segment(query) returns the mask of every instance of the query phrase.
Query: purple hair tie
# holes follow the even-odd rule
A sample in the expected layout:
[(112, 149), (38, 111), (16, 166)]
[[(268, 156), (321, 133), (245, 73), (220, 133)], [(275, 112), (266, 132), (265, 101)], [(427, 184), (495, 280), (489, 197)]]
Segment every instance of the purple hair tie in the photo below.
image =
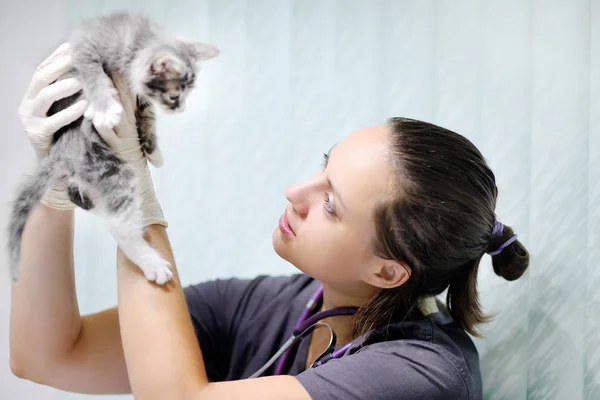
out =
[[(500, 254), (504, 249), (517, 240), (518, 236), (519, 235), (515, 234), (512, 237), (505, 242), (496, 250), (488, 253), (489, 255), (494, 256)], [(504, 227), (502, 223), (497, 220), (496, 219), (494, 229), (492, 233), (492, 236), (497, 237), (497, 236), (501, 236), (503, 233)]]
[(503, 232), (504, 228), (503, 224), (497, 220), (496, 219), (494, 229), (492, 233), (492, 236), (501, 236)]

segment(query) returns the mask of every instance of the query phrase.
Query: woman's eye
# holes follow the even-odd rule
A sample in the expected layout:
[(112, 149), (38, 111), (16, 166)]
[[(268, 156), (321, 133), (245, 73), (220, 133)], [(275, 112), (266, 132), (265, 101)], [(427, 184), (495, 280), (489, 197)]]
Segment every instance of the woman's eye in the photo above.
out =
[(326, 211), (327, 212), (331, 215), (336, 217), (336, 213), (331, 202), (330, 197), (328, 193), (325, 193), (324, 196), (324, 207)]
[(328, 161), (328, 157), (329, 157), (327, 153), (323, 153), (322, 168), (323, 169), (325, 169), (327, 165)]

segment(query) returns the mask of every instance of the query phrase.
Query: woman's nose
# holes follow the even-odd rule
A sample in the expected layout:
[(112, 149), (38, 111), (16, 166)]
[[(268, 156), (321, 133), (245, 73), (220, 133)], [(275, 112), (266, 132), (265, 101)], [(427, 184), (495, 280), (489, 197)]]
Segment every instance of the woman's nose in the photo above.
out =
[(295, 212), (300, 215), (304, 215), (308, 214), (309, 208), (309, 201), (311, 197), (310, 194), (314, 185), (311, 180), (307, 182), (296, 184), (289, 186), (286, 190), (286, 197), (291, 204)]

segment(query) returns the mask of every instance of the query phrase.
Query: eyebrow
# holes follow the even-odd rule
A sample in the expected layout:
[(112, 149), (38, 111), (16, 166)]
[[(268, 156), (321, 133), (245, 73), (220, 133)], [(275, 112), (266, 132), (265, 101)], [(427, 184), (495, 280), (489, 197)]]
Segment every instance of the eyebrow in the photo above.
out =
[[(337, 197), (338, 200), (344, 211), (348, 211), (339, 193), (335, 188), (330, 179), (326, 175), (326, 180), (328, 184), (332, 189), (333, 194)], [(331, 152), (336, 145), (335, 143), (325, 155), (324, 153), (324, 163), (323, 167), (324, 169), (327, 167), (329, 159)]]

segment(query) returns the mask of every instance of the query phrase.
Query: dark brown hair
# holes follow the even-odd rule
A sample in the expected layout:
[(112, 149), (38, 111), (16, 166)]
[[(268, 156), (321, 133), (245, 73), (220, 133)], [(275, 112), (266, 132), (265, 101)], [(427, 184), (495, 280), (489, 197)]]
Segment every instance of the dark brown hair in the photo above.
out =
[[(476, 325), (487, 320), (479, 303), (477, 289), (477, 274), (480, 261), (485, 252), (492, 252), (513, 236), (513, 230), (505, 225), (501, 236), (492, 236), (496, 219), (495, 212), (497, 193), (495, 177), (479, 150), (465, 137), (430, 123), (404, 118), (391, 118), (389, 122), (391, 133), (391, 163), (397, 175), (389, 197), (381, 200), (374, 213), (375, 235), (373, 241), (373, 252), (382, 258), (406, 263), (410, 269), (410, 279), (400, 287), (382, 290), (357, 312), (354, 322), (354, 335), (358, 336), (392, 321), (410, 318), (417, 313), (417, 301), (426, 296), (437, 295), (448, 289), (446, 301), (451, 317), (472, 335), (479, 336)], [(517, 240), (491, 259), (495, 273), (508, 280), (515, 280), (523, 274), (529, 263), (529, 254), (523, 245)]]

